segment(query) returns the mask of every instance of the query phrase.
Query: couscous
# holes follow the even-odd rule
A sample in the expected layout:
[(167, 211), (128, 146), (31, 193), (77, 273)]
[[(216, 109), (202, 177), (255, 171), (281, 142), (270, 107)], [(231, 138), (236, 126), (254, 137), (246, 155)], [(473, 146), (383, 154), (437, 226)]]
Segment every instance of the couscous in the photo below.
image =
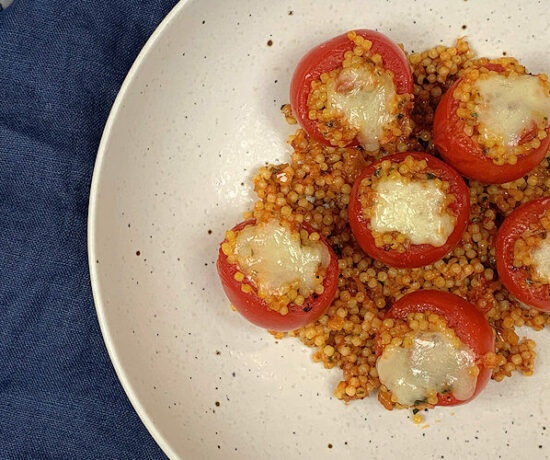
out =
[[(387, 58), (361, 30), (347, 34), (349, 45), (337, 63), (293, 87), (290, 104), (281, 108), (287, 121), (303, 125), (288, 139), (293, 151), (287, 163), (262, 167), (252, 181), (258, 198), (244, 218), (266, 223), (276, 218), (295, 233), (296, 241), (311, 240), (314, 233), (334, 252), (337, 266), (334, 295), (314, 319), (296, 329), (273, 333), (276, 338), (296, 337), (313, 350), (313, 360), (328, 369), (338, 367), (343, 375), (333, 392), (337, 398), (347, 402), (376, 394), (385, 408), (408, 407), (415, 411), (447, 402), (460, 403), (471, 399), (490, 377), (497, 382), (518, 372), (528, 376), (533, 374), (536, 354), (534, 340), (519, 336), (516, 328), (526, 326), (538, 331), (550, 325), (550, 314), (521, 303), (503, 284), (497, 270), (497, 233), (503, 220), (521, 205), (550, 195), (550, 161), (542, 155), (526, 172), (511, 182), (501, 183), (488, 173), (484, 184), (457, 168), (468, 179), (469, 215), (456, 242), (439, 259), (415, 268), (399, 268), (375, 259), (363, 252), (350, 227), (348, 212), (354, 184), (363, 171), (379, 159), (384, 171), (361, 185), (367, 217), (372, 219), (380, 185), (386, 176), (397, 175), (405, 181), (434, 179), (425, 174), (422, 160), (405, 159), (406, 170), (380, 159), (389, 154), (414, 151), (439, 157), (433, 134), (434, 117), (439, 101), (462, 76), (464, 83), (475, 77), (475, 70), (498, 80), (487, 59), (477, 59), (464, 38), (449, 47), (440, 46), (407, 55), (409, 67), (397, 70), (386, 67)], [(454, 87), (451, 97), (457, 104), (463, 133), (487, 150), (485, 159), (497, 168), (509, 166), (542, 147), (548, 122), (544, 114), (537, 118), (535, 134), (522, 149), (503, 149), (486, 134), (486, 118), (475, 117), (469, 104), (482, 111), (474, 80)], [(445, 315), (432, 309), (411, 312), (399, 318), (391, 315), (392, 308), (412, 294), (425, 297), (436, 291), (454, 294), (476, 315), (484, 332), (479, 340), (487, 344), (475, 351)], [(410, 349), (420, 350), (425, 342), (441, 348), (436, 355), (448, 357), (450, 372), (420, 390), (419, 383), (409, 395), (396, 385), (395, 366), (385, 366), (381, 358), (411, 365)], [(363, 91), (374, 74), (385, 95), (360, 96), (364, 100), (375, 100), (388, 114), (375, 114), (374, 124), (360, 123), (344, 109), (341, 97), (330, 91)], [(274, 302), (271, 314), (283, 317), (308, 294), (315, 296), (321, 284), (313, 282), (306, 290), (302, 281), (286, 280), (278, 293), (286, 295), (283, 303)], [(411, 231), (372, 226), (376, 245), (405, 252), (418, 235)], [(442, 199), (437, 212), (449, 221), (442, 224), (440, 239), (431, 241), (434, 246), (456, 226), (457, 215), (451, 211), (456, 198), (443, 179), (436, 184)], [(532, 269), (537, 257), (521, 258), (525, 247), (518, 243), (514, 259), (521, 270)], [(507, 59), (496, 63), (523, 77), (528, 73), (515, 60)], [(235, 257), (233, 267), (241, 283), (246, 279), (256, 295), (260, 287), (238, 267)], [(229, 233), (219, 254), (234, 257), (234, 249), (226, 245), (236, 236)], [(533, 77), (545, 92), (548, 78), (540, 75)], [(545, 220), (539, 229), (537, 244), (546, 238)], [(325, 267), (320, 261), (315, 274), (323, 276)], [(547, 283), (542, 275), (535, 281)]]

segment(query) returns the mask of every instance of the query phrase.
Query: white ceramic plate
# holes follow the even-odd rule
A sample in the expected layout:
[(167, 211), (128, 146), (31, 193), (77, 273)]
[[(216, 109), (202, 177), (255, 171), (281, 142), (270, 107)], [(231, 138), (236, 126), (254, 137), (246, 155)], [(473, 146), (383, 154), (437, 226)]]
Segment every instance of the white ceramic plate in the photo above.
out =
[(205, 0), (181, 2), (153, 35), (132, 68), (115, 103), (100, 146), (91, 192), (89, 231), (90, 270), (99, 320), (115, 369), (138, 414), (165, 452), (172, 458), (431, 458), (502, 457), (543, 458), (550, 450), (550, 378), (550, 341), (547, 333), (525, 332), (538, 341), (537, 371), (531, 379), (517, 375), (499, 384), (491, 382), (480, 398), (465, 407), (435, 410), (428, 415), (429, 428), (422, 429), (412, 424), (404, 411), (386, 412), (374, 397), (346, 405), (330, 396), (340, 376), (311, 361), (311, 351), (293, 338), (276, 343), (266, 332), (251, 325), (230, 310), (217, 279), (214, 260), (225, 229), (231, 227), (252, 203), (251, 175), (264, 162), (284, 161), (290, 152), (284, 141), (291, 130), (279, 112), (280, 105), (287, 102), (290, 76), (299, 58), (315, 44), (353, 28), (374, 28), (405, 44), (408, 50), (421, 50), (438, 43), (449, 44), (466, 33), (473, 47), (482, 55), (499, 56), (504, 52), (517, 57), (533, 71), (550, 71), (548, 11), (541, 1), (351, 1), (311, 0), (282, 2)]

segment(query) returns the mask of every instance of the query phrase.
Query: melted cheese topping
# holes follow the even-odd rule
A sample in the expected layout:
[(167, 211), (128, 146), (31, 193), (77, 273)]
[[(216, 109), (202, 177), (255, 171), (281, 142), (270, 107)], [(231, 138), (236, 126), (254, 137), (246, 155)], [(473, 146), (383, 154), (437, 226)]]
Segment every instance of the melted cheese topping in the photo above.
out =
[(376, 364), (380, 380), (396, 397), (400, 404), (409, 406), (414, 405), (416, 401), (424, 401), (427, 395), (435, 390), (438, 394), (450, 390), (456, 399), (465, 400), (471, 397), (475, 390), (477, 377), (470, 375), (470, 370), (475, 364), (474, 353), (464, 344), (458, 349), (450, 342), (447, 335), (437, 332), (424, 332), (417, 335), (413, 341), (413, 346), (407, 349), (391, 345), (387, 346)]
[(401, 179), (385, 179), (380, 180), (374, 187), (377, 193), (370, 222), (371, 229), (381, 233), (386, 232), (397, 231), (403, 234), (414, 244), (430, 244), (434, 246), (442, 246), (454, 229), (455, 219), (447, 213), (441, 211), (445, 200), (445, 194), (432, 180), (416, 181), (405, 181)]
[(274, 219), (266, 223), (247, 226), (239, 232), (236, 238), (235, 252), (239, 266), (242, 272), (257, 284), (259, 289), (265, 289), (270, 295), (281, 295), (284, 287), (298, 280), (299, 285), (311, 289), (315, 287), (315, 278), (320, 265), (324, 267), (328, 266), (330, 255), (324, 244), (320, 242), (310, 242), (306, 245), (302, 244), (299, 233), (292, 233), (287, 229), (283, 227)]
[(511, 76), (495, 75), (485, 79), (476, 81), (483, 103), (477, 108), (479, 123), (478, 129), (482, 138), (496, 140), (501, 144), (507, 147), (517, 146), (522, 136), (532, 128), (534, 122), (540, 127), (545, 117), (550, 117), (550, 97), (538, 77), (526, 75)]
[(378, 140), (383, 133), (383, 127), (396, 117), (390, 113), (390, 105), (396, 96), (395, 86), (391, 77), (385, 72), (375, 73), (363, 68), (346, 68), (340, 74), (332, 88), (327, 93), (329, 103), (335, 108), (343, 112), (346, 119), (351, 126), (359, 130), (357, 137), (366, 150), (374, 151), (379, 148)]
[(534, 263), (534, 268), (539, 276), (547, 282), (550, 283), (550, 237), (547, 235), (545, 239), (542, 240), (539, 246), (532, 250), (532, 259)]

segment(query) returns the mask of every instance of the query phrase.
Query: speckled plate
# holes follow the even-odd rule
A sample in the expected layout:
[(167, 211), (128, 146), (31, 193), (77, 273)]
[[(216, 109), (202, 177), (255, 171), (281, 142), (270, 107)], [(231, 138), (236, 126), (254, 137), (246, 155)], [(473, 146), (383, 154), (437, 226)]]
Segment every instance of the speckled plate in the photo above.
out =
[(468, 406), (450, 409), (440, 408), (428, 414), (425, 430), (411, 423), (404, 411), (387, 412), (373, 397), (346, 405), (330, 396), (340, 376), (311, 361), (311, 351), (293, 338), (278, 342), (230, 310), (217, 278), (215, 266), (218, 245), (225, 229), (234, 225), (253, 201), (250, 180), (254, 170), (266, 161), (285, 161), (290, 151), (284, 140), (292, 130), (280, 114), (280, 105), (287, 102), (290, 76), (299, 58), (316, 43), (353, 28), (374, 28), (405, 44), (408, 50), (420, 50), (438, 43), (450, 44), (460, 35), (467, 35), (476, 51), (487, 56), (514, 55), (534, 71), (550, 71), (548, 8), (540, 1), (356, 1), (310, 0), (285, 2), (248, 0), (234, 1), (205, 0), (181, 2), (155, 32), (132, 68), (115, 103), (100, 146), (92, 185), (89, 226), (90, 270), (98, 316), (109, 353), (121, 381), (139, 416), (170, 458), (410, 458), (542, 458), (550, 452), (550, 341), (547, 333), (524, 332), (538, 341), (537, 370), (532, 378), (517, 376), (498, 384), (491, 381), (484, 393)]

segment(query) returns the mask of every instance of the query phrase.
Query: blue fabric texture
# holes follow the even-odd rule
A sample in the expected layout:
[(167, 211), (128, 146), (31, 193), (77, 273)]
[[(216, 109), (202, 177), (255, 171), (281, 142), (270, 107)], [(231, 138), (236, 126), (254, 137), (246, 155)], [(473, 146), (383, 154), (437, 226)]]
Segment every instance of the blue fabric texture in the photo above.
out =
[(103, 459), (164, 458), (163, 454), (139, 420), (116, 377), (101, 336), (93, 303), (87, 265), (86, 229), (89, 189), (96, 152), (104, 125), (115, 97), (131, 65), (150, 34), (175, 4), (175, 0), (16, 0), (0, 13), (0, 458), (17, 459)]

